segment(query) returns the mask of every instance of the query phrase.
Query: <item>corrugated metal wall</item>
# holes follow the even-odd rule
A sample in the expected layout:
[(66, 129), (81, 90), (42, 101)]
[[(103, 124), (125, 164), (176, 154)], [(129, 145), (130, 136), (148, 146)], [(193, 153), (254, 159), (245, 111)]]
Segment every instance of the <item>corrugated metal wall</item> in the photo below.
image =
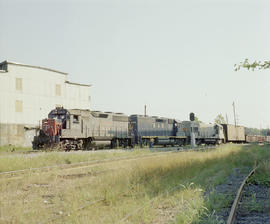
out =
[(23, 132), (19, 137), (17, 133), (21, 126), (26, 127), (34, 127), (39, 125), (42, 119), (46, 117), (51, 110), (57, 106), (63, 106), (68, 109), (73, 108), (86, 109), (90, 109), (90, 86), (71, 84), (67, 83), (67, 75), (42, 69), (12, 64), (8, 64), (8, 72), (0, 73), (0, 145), (12, 144), (19, 145), (30, 145), (31, 134), (34, 135), (34, 132), (30, 132), (28, 128), (23, 128)]

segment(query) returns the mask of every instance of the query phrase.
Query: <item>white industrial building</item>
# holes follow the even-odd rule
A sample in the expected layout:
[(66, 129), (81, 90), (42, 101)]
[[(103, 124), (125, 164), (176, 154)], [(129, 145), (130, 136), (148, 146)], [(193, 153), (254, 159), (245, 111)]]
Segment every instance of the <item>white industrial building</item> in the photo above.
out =
[(90, 109), (90, 85), (74, 83), (67, 81), (67, 73), (62, 72), (47, 68), (5, 61), (0, 64), (0, 145), (10, 145), (30, 146), (37, 129), (41, 123), (42, 119), (46, 118), (49, 112), (57, 106), (62, 106), (68, 109), (76, 108), (81, 109)]

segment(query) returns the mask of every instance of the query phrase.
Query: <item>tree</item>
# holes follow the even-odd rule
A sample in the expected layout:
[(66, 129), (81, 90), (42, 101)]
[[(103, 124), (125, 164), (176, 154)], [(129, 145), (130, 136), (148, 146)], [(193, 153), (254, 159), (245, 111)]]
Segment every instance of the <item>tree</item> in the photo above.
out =
[(245, 59), (244, 62), (240, 62), (240, 64), (238, 65), (236, 64), (234, 65), (235, 71), (239, 71), (241, 67), (244, 68), (249, 69), (247, 70), (252, 69), (253, 72), (256, 69), (266, 69), (270, 68), (270, 61), (263, 61), (265, 62), (257, 61), (252, 62), (254, 63), (249, 63), (248, 59)]
[(218, 114), (216, 118), (215, 119), (215, 123), (220, 124), (225, 124), (226, 123), (224, 117), (223, 118), (222, 114)]
[(202, 123), (202, 120), (201, 122), (197, 116), (196, 115), (194, 121), (201, 123)]

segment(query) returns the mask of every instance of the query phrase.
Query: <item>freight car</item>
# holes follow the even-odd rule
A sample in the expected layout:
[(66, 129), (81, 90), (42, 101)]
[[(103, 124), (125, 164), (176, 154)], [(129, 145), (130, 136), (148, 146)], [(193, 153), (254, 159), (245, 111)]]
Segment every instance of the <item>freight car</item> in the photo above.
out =
[(261, 143), (266, 142), (270, 139), (266, 138), (270, 136), (255, 135), (246, 135), (246, 142), (249, 143)]
[(78, 149), (87, 149), (108, 146), (112, 147), (121, 146), (125, 147), (130, 144), (128, 118), (129, 117), (121, 113), (117, 113), (94, 111), (75, 109), (68, 110), (63, 108), (56, 108), (49, 113), (48, 118), (42, 121), (42, 127), (38, 136), (34, 137), (33, 146), (34, 149), (45, 147), (47, 145), (58, 145), (65, 150)]
[(225, 138), (225, 142), (240, 143), (244, 143), (246, 139), (245, 138), (245, 128), (243, 126), (239, 126), (228, 124), (222, 124), (222, 125), (224, 129)]

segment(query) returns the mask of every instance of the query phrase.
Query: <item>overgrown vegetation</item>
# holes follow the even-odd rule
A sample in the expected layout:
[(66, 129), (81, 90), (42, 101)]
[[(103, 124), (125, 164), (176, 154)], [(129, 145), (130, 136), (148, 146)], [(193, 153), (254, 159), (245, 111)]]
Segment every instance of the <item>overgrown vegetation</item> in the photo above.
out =
[[(152, 158), (142, 158), (138, 160), (116, 162), (108, 164), (101, 164), (97, 170), (109, 171), (94, 175), (94, 168), (88, 168), (64, 171), (66, 170), (48, 172), (41, 175), (37, 173), (26, 175), (21, 179), (11, 181), (4, 179), (0, 179), (0, 222), (19, 223), (163, 223), (171, 221), (178, 223), (191, 223), (196, 224), (205, 221), (207, 216), (208, 223), (215, 223), (219, 222), (214, 214), (216, 209), (222, 209), (224, 203), (229, 203), (228, 199), (213, 194), (208, 197), (204, 197), (205, 190), (223, 182), (235, 167), (251, 167), (259, 162), (270, 158), (269, 146), (243, 146), (227, 145), (215, 150), (208, 150), (201, 152), (191, 152), (171, 153), (161, 157)], [(65, 159), (73, 161), (73, 154), (67, 152)]]
[(30, 147), (22, 147), (10, 145), (6, 145), (4, 146), (0, 146), (0, 152), (20, 152), (29, 151), (33, 149)]
[(246, 135), (258, 135), (269, 136), (270, 134), (270, 129), (265, 129), (251, 128), (247, 128), (246, 126), (245, 131)]
[(255, 174), (249, 179), (249, 183), (256, 184), (262, 184), (267, 186), (270, 187), (270, 161), (268, 160), (264, 160), (259, 164)]
[(64, 164), (70, 164), (98, 160), (113, 158), (117, 157), (136, 156), (152, 153), (149, 150), (145, 149), (143, 150), (134, 150), (130, 151), (118, 150), (109, 151), (101, 150), (96, 152), (88, 151), (59, 152), (55, 151), (56, 152), (47, 152), (43, 151), (35, 153), (29, 154), (21, 154), (11, 153), (5, 154), (0, 156), (0, 172), (7, 171), (11, 171), (30, 168), (36, 168)]

